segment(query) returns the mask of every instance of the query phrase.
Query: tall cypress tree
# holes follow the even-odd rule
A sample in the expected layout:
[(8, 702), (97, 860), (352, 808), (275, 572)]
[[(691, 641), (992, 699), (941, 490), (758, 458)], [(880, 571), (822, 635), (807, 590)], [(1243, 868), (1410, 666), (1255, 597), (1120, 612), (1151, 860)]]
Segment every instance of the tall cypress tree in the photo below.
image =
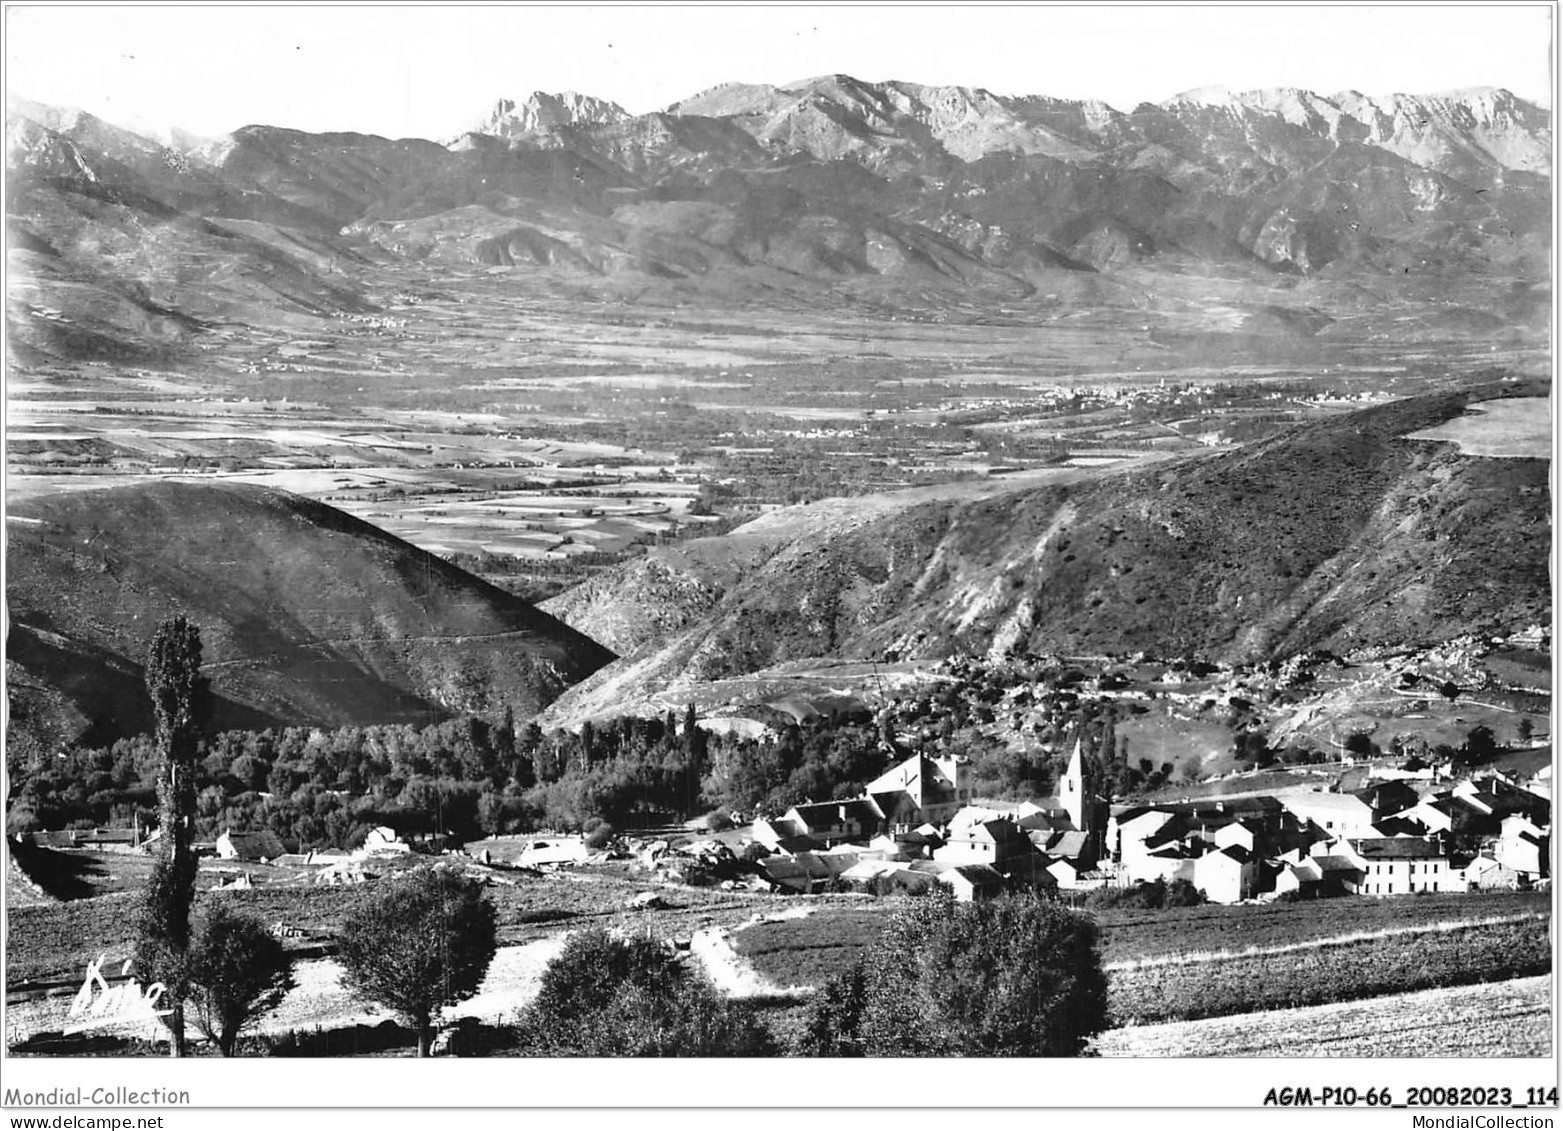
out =
[(197, 865), (194, 851), (195, 773), (198, 744), (209, 714), (208, 685), (200, 673), (202, 647), (198, 628), (182, 616), (159, 624), (145, 667), (146, 684), (152, 701), (156, 742), (161, 761), (158, 780), (161, 851), (150, 878), (141, 912), (136, 967), (148, 981), (162, 982), (171, 1011), (164, 1019), (171, 1033), (171, 1055), (182, 1056), (186, 1053), (184, 1004), (188, 991), (188, 954)]

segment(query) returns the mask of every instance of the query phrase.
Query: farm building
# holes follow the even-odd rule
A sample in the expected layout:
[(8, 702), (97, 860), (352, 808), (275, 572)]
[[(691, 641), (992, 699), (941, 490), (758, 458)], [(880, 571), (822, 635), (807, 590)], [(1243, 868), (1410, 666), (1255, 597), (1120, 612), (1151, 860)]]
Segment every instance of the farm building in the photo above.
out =
[(1521, 873), (1505, 866), (1491, 856), (1481, 855), (1472, 860), (1459, 874), (1469, 889), (1482, 891), (1501, 890), (1518, 890), (1522, 883)]
[(1296, 892), (1300, 896), (1310, 896), (1316, 894), (1324, 878), (1324, 872), (1316, 860), (1306, 858), (1299, 861), (1283, 863), (1274, 881), (1274, 893), (1278, 896)]
[(938, 874), (936, 880), (952, 889), (958, 902), (967, 902), (995, 897), (1004, 891), (1004, 877), (987, 865), (977, 864), (958, 866)]
[(879, 806), (869, 797), (849, 800), (813, 803), (792, 806), (783, 817), (771, 823), (776, 830), (791, 836), (805, 836), (813, 838), (828, 846), (846, 841), (867, 841), (878, 832), (884, 821), (884, 815)]
[(276, 834), (268, 830), (257, 832), (234, 832), (230, 830), (217, 837), (216, 850), (218, 858), (254, 862), (261, 862), (274, 860), (286, 855), (286, 849)]
[(362, 854), (406, 853), (411, 851), (411, 846), (404, 842), (393, 829), (385, 826), (379, 826), (369, 830), (361, 850)]

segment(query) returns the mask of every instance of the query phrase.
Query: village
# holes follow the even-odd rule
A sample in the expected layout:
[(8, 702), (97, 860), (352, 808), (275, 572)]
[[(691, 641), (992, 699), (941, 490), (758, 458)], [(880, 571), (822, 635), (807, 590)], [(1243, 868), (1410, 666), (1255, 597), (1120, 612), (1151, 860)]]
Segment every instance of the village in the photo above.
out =
[[(544, 870), (605, 869), (660, 883), (782, 893), (919, 893), (943, 883), (965, 901), (1020, 888), (1043, 888), (1080, 903), (1096, 891), (1179, 885), (1213, 903), (1492, 890), (1532, 890), (1550, 883), (1551, 735), (1534, 732), (1548, 693), (1528, 689), (1537, 676), (1508, 659), (1549, 643), (1534, 629), (1506, 639), (1463, 639), (1404, 655), (1298, 656), (1273, 670), (1107, 658), (953, 659), (893, 678), (874, 668), (879, 695), (821, 697), (801, 692), (700, 717), (698, 727), (711, 736), (740, 731), (768, 744), (838, 719), (878, 728), (878, 750), (858, 759), (867, 770), (853, 780), (815, 776), (812, 794), (780, 790), (768, 801), (730, 802), (701, 816), (667, 814), (665, 820), (467, 832), (390, 820), (349, 840), (310, 843), (266, 827), (216, 825), (196, 847), (215, 886), (363, 883), (399, 854), (444, 855), (480, 868)], [(159, 835), (134, 825), (24, 832), (33, 847), (80, 852), (157, 852)], [(1486, 719), (1516, 731), (1503, 758), (1435, 741), (1476, 721), (1479, 739)], [(1357, 703), (1395, 712), (1370, 740)], [(1019, 776), (995, 777), (996, 766), (1017, 766)]]
[(814, 892), (846, 888), (881, 893), (925, 890), (930, 881), (947, 884), (961, 901), (989, 897), (1023, 884), (1068, 893), (1183, 881), (1215, 903), (1342, 895), (1379, 896), (1492, 889), (1527, 890), (1550, 879), (1550, 770), (1522, 784), (1497, 771), (1451, 784), (1394, 772), (1353, 793), (1336, 793), (1296, 787), (1285, 792), (1154, 804), (1110, 806), (1091, 791), (1077, 745), (1056, 795), (999, 806), (971, 804), (970, 767), (963, 759), (913, 756), (878, 778), (860, 798), (794, 806), (778, 819), (756, 821), (747, 831), (753, 842), (771, 853), (757, 860), (764, 877), (777, 891)]
[[(603, 844), (586, 835), (502, 837), (461, 848), (443, 837), (404, 838), (389, 827), (375, 828), (358, 848), (289, 853), (275, 833), (226, 831), (202, 849), (217, 876), (214, 888), (247, 888), (289, 876), (313, 884), (363, 884), (388, 857), (429, 853), (470, 857), (478, 865), (541, 871), (622, 865), (665, 882), (799, 894), (853, 891), (875, 895), (926, 892), (932, 883), (946, 884), (960, 901), (989, 898), (1020, 887), (1035, 887), (1068, 896), (1115, 888), (1184, 883), (1212, 903), (1545, 888), (1550, 882), (1550, 766), (1524, 782), (1496, 770), (1457, 781), (1437, 781), (1433, 773), (1383, 769), (1364, 787), (1348, 793), (1296, 786), (1275, 792), (1140, 804), (1109, 804), (1092, 790), (1078, 743), (1055, 795), (1006, 804), (975, 804), (969, 760), (914, 754), (878, 777), (859, 797), (793, 805), (783, 815), (710, 832), (619, 837)], [(138, 844), (130, 830), (71, 830), (26, 837), (40, 848), (155, 852), (157, 834)]]

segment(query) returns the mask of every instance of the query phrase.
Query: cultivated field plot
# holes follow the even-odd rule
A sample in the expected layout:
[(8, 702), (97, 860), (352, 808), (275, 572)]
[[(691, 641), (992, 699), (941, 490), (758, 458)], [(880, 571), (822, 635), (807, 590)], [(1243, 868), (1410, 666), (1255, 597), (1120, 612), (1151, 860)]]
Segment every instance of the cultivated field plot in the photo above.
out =
[(1551, 976), (1536, 976), (1508, 981), (1429, 990), (1305, 1008), (1273, 1010), (1211, 1019), (1113, 1029), (1096, 1038), (1093, 1048), (1102, 1057), (1318, 1057), (1343, 1056), (1424, 1057), (1547, 1057), (1552, 1055)]
[(1111, 909), (1093, 912), (1104, 936), (1104, 963), (1115, 965), (1267, 950), (1280, 946), (1405, 929), (1421, 929), (1447, 924), (1549, 915), (1551, 904), (1548, 893), (1493, 892), (1432, 894), (1380, 899), (1345, 898), (1264, 905), (1203, 906), (1150, 911)]
[[(1494, 893), (1375, 900), (1347, 899), (1301, 903), (1093, 913), (1102, 927), (1102, 955), (1109, 977), (1111, 1014), (1118, 1024), (1146, 1024), (1171, 1019), (1221, 1015), (1374, 996), (1408, 990), (1537, 974), (1551, 969), (1547, 894)], [(732, 946), (761, 976), (781, 985), (819, 985), (848, 968), (870, 943), (897, 902), (888, 899), (872, 909), (819, 909), (809, 917), (763, 924), (734, 934)]]
[(1410, 434), (1407, 439), (1454, 442), (1463, 453), (1494, 458), (1549, 459), (1552, 447), (1551, 410), (1548, 398), (1514, 398), (1498, 401), (1470, 405), (1466, 414), (1437, 427)]
[(804, 917), (756, 924), (734, 933), (729, 940), (735, 952), (754, 967), (755, 971), (770, 982), (784, 986), (820, 986), (834, 976), (845, 971), (879, 935), (887, 918), (901, 901), (883, 900), (880, 907), (857, 909), (819, 909)]
[(1288, 946), (1266, 953), (1140, 965), (1109, 970), (1109, 1012), (1119, 1024), (1139, 1024), (1328, 1003), (1421, 989), (1500, 980), (1549, 972), (1553, 965), (1548, 916), (1540, 915), (1517, 921), (1465, 924), (1445, 929), (1346, 937), (1312, 947)]

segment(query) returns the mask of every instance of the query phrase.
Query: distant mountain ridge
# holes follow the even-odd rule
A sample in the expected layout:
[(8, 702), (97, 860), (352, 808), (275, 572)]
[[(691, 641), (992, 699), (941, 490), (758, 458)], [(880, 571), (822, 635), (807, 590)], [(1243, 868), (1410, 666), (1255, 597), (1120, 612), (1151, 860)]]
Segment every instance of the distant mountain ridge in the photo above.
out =
[(569, 91), (553, 94), (537, 91), (520, 103), (507, 99), (500, 99), (484, 120), (470, 132), (506, 138), (513, 138), (566, 126), (600, 125), (623, 121), (633, 116), (616, 103)]
[[(869, 286), (930, 294), (974, 289), (1010, 299), (1051, 292), (1067, 301), (1153, 303), (1158, 280), (1196, 266), (1261, 281), (1294, 276), (1365, 286), (1390, 304), (1408, 276), (1507, 277), (1526, 287), (1550, 282), (1551, 112), (1499, 89), (1375, 97), (1294, 90), (1195, 91), (1123, 112), (1098, 101), (1000, 96), (982, 88), (869, 81), (834, 73), (780, 86), (727, 83), (641, 116), (591, 95), (570, 92), (499, 101), (479, 123), (450, 143), (250, 125), (222, 139), (146, 138), (83, 113), (8, 101), (9, 231), (16, 279), (7, 314), (19, 349), (31, 356), (157, 356), (260, 301), (287, 318), (369, 309), (367, 263), (382, 255), (451, 267), (496, 267), (611, 285), (735, 292)], [(61, 310), (75, 326), (29, 316), (27, 307)]]

